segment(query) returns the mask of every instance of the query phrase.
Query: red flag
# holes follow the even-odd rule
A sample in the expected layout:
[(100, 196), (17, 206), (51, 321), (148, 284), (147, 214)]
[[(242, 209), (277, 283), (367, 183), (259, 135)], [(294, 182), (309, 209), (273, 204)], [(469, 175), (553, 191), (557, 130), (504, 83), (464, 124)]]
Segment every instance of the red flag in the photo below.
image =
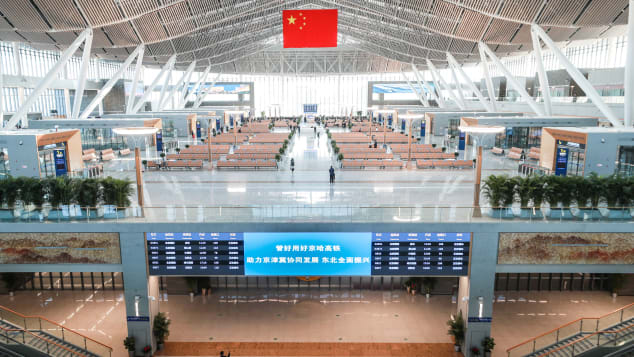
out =
[(326, 9), (324, 10), (283, 10), (283, 30), (284, 48), (328, 47), (337, 47), (337, 33), (338, 9)]

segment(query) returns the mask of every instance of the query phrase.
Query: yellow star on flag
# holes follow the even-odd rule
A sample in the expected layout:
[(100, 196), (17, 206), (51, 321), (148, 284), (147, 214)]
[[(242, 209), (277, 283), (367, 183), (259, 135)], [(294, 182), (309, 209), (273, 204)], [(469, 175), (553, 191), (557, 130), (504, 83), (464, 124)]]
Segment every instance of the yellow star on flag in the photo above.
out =
[(295, 24), (296, 17), (295, 19), (292, 15), (287, 19), (289, 22), (289, 24)]

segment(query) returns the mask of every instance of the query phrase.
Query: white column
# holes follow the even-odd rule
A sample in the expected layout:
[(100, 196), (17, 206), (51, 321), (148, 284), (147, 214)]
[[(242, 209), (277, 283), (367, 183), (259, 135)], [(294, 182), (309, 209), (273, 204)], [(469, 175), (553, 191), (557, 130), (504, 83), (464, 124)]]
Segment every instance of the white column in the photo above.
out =
[(427, 65), (430, 70), (433, 79), (435, 84), (439, 91), (439, 96), (442, 97), (442, 92), (441, 94), (442, 89), (441, 85), (446, 88), (451, 98), (461, 110), (465, 109), (464, 103), (462, 103), (453, 91), (451, 87), (447, 84), (443, 78), (437, 70), (432, 62), (427, 58)]
[[(134, 76), (131, 88), (131, 91), (128, 97), (128, 101), (126, 109), (126, 113), (131, 113), (135, 103), (134, 102), (136, 98), (136, 94), (137, 88), (142, 70), (142, 61), (144, 53), (144, 45), (140, 45), (129, 57), (133, 57), (138, 50), (138, 54), (136, 54), (137, 59), (135, 69)], [(125, 69), (127, 70), (127, 65)]]
[(421, 78), (421, 76), (418, 70), (414, 64), (412, 62), (411, 66), (417, 82), (419, 86), (429, 92), (431, 97), (435, 100), (439, 107), (444, 108), (444, 101), (441, 102), (441, 101), (434, 91), (427, 85), (424, 78)]
[(200, 106), (207, 94), (219, 79), (222, 73), (218, 73), (214, 80), (212, 82), (210, 86), (205, 88), (201, 91), (199, 93), (197, 97), (193, 106), (193, 108), (199, 108)]
[(171, 81), (173, 68), (170, 68), (167, 74), (166, 75), (162, 85), (157, 106), (156, 111), (160, 111), (162, 108), (163, 103), (165, 98), (165, 94), (169, 85)]
[(545, 112), (543, 111), (541, 106), (536, 103), (533, 99), (527, 92), (524, 87), (524, 86), (519, 83), (512, 74), (503, 64), (493, 52), (489, 48), (485, 43), (479, 42), (479, 48), (485, 61), (487, 56), (493, 60), (496, 65), (503, 73), (507, 79), (512, 88), (516, 90), (536, 114), (540, 116), (544, 116)]
[[(159, 104), (159, 110), (161, 110), (166, 104), (174, 95), (177, 91), (179, 91), (180, 86), (184, 84), (185, 83), (185, 79), (189, 77), (189, 76), (193, 70), (196, 62), (194, 60), (188, 67), (179, 80), (175, 86), (174, 85), (165, 99), (162, 103), (163, 104)], [(174, 108), (174, 106), (171, 107)]]
[(72, 116), (72, 110), (70, 98), (70, 91), (68, 88), (64, 88), (66, 89), (63, 89), (64, 97), (64, 103), (66, 115), (66, 118), (70, 119)]
[(593, 86), (575, 66), (571, 63), (547, 34), (537, 25), (532, 25), (531, 31), (533, 31), (551, 50), (558, 59), (560, 63), (567, 71), (572, 78), (579, 86), (593, 103), (611, 123), (615, 127), (623, 127), (623, 125), (614, 113), (603, 101), (599, 94)]
[(628, 15), (629, 13), (628, 22), (627, 53), (625, 69), (625, 87), (624, 110), (625, 114), (624, 123), (625, 127), (631, 127), (634, 123), (634, 83), (632, 83), (634, 80), (634, 0), (630, 0), (629, 2)]
[(115, 84), (123, 75), (134, 59), (137, 58), (137, 64), (142, 61), (142, 57), (144, 50), (144, 45), (139, 45), (135, 50), (126, 60), (112, 77), (106, 83), (99, 91), (95, 97), (87, 106), (84, 111), (80, 114), (79, 119), (83, 119), (87, 118), (97, 105), (100, 107), (99, 111), (101, 116), (103, 115), (102, 100), (109, 92)]
[(151, 98), (151, 94), (165, 72), (169, 70), (170, 71), (173, 66), (176, 59), (176, 55), (172, 55), (174, 56), (170, 57), (165, 65), (158, 74), (139, 100), (134, 106), (132, 110), (131, 114), (137, 113), (139, 109), (143, 106), (144, 102), (149, 98)]
[[(419, 100), (424, 107), (429, 107), (429, 103), (428, 102), (424, 96), (424, 93), (420, 93), (415, 89), (407, 77), (404, 72), (401, 71), (401, 74), (404, 79), (413, 92), (418, 96)], [(421, 92), (422, 92), (422, 88), (421, 87)]]
[(2, 64), (0, 62), (0, 128), (4, 128), (4, 81)]
[(481, 64), (484, 76), (490, 102), (494, 112), (497, 112), (496, 97), (494, 88), (492, 80), (489, 71), (488, 64), (485, 53), (482, 47), (480, 45), (479, 50), (481, 60)]
[(541, 49), (541, 43), (538, 36), (531, 31), (532, 43), (533, 41), (534, 54), (540, 85), (542, 96), (544, 103), (545, 114), (551, 117), (552, 113), (552, 106), (548, 79), (543, 62), (543, 57)]
[(492, 112), (494, 111), (492, 106), (490, 102), (486, 100), (482, 94), (474, 84), (455, 59), (451, 54), (452, 53), (447, 53), (447, 58), (449, 62), (450, 67), (455, 68), (461, 76), (471, 90), (476, 96), (488, 112)]
[[(192, 89), (192, 93), (200, 93), (201, 82), (206, 81), (206, 80), (211, 68), (211, 66), (207, 66), (204, 71), (199, 77), (197, 82)], [(186, 106), (187, 100), (187, 94), (183, 99), (180, 109), (182, 109)], [(198, 97), (197, 97), (193, 100), (195, 104)]]
[(458, 79), (454, 70), (453, 66), (449, 65), (448, 68), (450, 71), (457, 93), (461, 103), (465, 106), (466, 106), (466, 102), (464, 96), (463, 90), (462, 89), (462, 85)]
[[(12, 45), (13, 51), (14, 61), (16, 68), (16, 72), (19, 77), (23, 76), (23, 71), (21, 58), (20, 53), (20, 44), (17, 42), (13, 42)], [(22, 85), (17, 88), (18, 94), (18, 105), (21, 106), (25, 101), (25, 89), (23, 85)]]
[(67, 49), (63, 52), (58, 61), (53, 67), (39, 83), (31, 94), (22, 104), (19, 109), (12, 117), (6, 127), (11, 128), (15, 127), (19, 120), (26, 116), (26, 114), (30, 108), (35, 102), (42, 92), (46, 90), (50, 84), (56, 77), (59, 72), (65, 65), (68, 60), (77, 50), (86, 37), (92, 30), (90, 28), (83, 31)]
[(90, 65), (90, 54), (93, 36), (92, 29), (88, 27), (87, 31), (89, 31), (86, 36), (84, 43), (84, 47), (82, 57), (82, 63), (80, 69), (79, 75), (76, 82), (75, 92), (75, 96), (73, 106), (71, 118), (76, 118), (79, 116), (82, 102), (86, 79)]

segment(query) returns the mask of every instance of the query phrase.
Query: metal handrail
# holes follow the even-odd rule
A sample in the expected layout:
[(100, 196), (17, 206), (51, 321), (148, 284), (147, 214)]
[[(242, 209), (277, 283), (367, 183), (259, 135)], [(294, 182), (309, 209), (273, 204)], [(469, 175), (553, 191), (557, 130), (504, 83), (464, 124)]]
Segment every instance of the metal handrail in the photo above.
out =
[[(56, 322), (50, 320), (44, 317), (36, 315), (34, 316), (25, 315), (10, 309), (1, 305), (0, 304), (0, 309), (14, 314), (25, 319), (28, 318), (34, 318), (38, 319), (43, 320), (61, 328), (62, 328), (62, 331), (68, 331), (85, 339), (93, 342), (106, 348), (111, 352), (113, 351), (113, 348), (105, 344), (95, 340), (80, 333), (66, 327)], [(27, 329), (26, 322), (24, 328)], [(29, 330), (24, 330), (27, 331)], [(83, 346), (86, 347), (88, 346)]]
[[(13, 337), (9, 337), (8, 332), (19, 332), (26, 333), (40, 340), (44, 340), (48, 345), (49, 343), (65, 350), (69, 352), (74, 355), (82, 357), (88, 357), (84, 354), (81, 354), (66, 347), (58, 344), (53, 341), (37, 335), (25, 329), (7, 329), (0, 326), (0, 329), (5, 332), (4, 337), (12, 340), (18, 343), (20, 343), (19, 341), (14, 339)], [(27, 344), (23, 339), (22, 345), (28, 346), (34, 348)], [(49, 353), (47, 344), (47, 353)]]
[(624, 311), (624, 310), (634, 306), (634, 303), (631, 303), (613, 311), (605, 314), (598, 317), (582, 317), (567, 323), (556, 328), (548, 331), (530, 339), (515, 345), (507, 349), (506, 351), (509, 355), (513, 350), (529, 343), (533, 342), (542, 337), (550, 334), (580, 321), (587, 320), (599, 320), (615, 313)]
[[(547, 352), (536, 357), (544, 357), (574, 345), (581, 342), (594, 336), (605, 334), (617, 334), (630, 329), (634, 329), (634, 325), (631, 325), (615, 331), (599, 331), (571, 342), (563, 346), (548, 352)], [(573, 348), (573, 357), (574, 355), (574, 346)], [(597, 344), (597, 348), (601, 345)]]

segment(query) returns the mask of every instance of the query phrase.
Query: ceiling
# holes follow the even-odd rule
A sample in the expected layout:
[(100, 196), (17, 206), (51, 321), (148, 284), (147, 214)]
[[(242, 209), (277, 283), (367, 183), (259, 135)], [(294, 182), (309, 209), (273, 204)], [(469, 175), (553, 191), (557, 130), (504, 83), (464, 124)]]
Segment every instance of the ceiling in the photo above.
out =
[[(426, 68), (425, 60), (430, 59), (440, 67), (446, 66), (446, 52), (451, 52), (459, 62), (478, 62), (477, 41), (486, 42), (497, 54), (504, 55), (531, 50), (530, 23), (538, 23), (554, 41), (568, 41), (617, 36), (625, 33), (628, 0), (89, 0), (0, 0), (0, 40), (32, 43), (34, 47), (48, 49), (64, 49), (87, 27), (93, 27), (92, 54), (102, 59), (123, 60), (141, 43), (146, 44), (144, 63), (148, 65), (162, 65), (172, 54), (177, 53), (177, 68), (184, 68), (196, 59), (196, 69), (201, 71), (210, 64), (212, 72), (235, 73), (254, 73), (393, 72), (412, 62), (418, 64), (419, 69)], [(281, 47), (282, 21), (281, 10), (298, 8), (338, 8), (339, 49), (289, 50)]]

